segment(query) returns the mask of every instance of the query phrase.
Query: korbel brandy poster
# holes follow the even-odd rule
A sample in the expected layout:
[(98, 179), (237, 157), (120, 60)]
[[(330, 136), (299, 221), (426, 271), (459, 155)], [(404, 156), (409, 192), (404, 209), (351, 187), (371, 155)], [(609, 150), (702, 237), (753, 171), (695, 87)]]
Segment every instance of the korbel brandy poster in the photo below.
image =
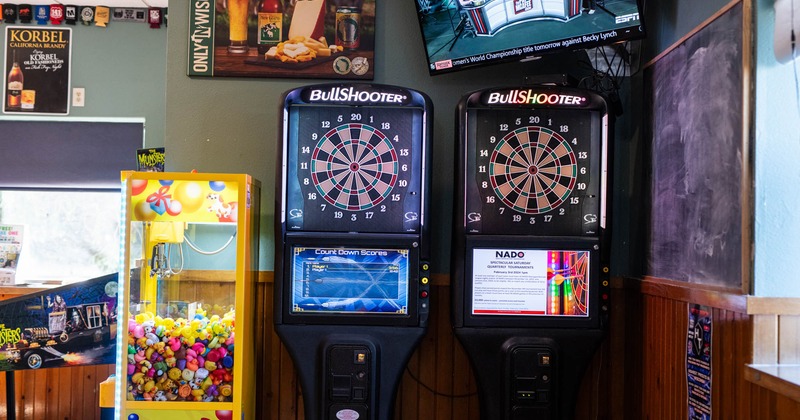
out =
[(190, 2), (189, 51), (187, 75), (192, 76), (321, 78), (373, 80), (374, 69), (375, 0), (226, 0), (194, 0)]
[(3, 114), (48, 114), (65, 115), (69, 113), (69, 103), (71, 56), (71, 28), (37, 28), (29, 27), (5, 27), (5, 50), (4, 83)]

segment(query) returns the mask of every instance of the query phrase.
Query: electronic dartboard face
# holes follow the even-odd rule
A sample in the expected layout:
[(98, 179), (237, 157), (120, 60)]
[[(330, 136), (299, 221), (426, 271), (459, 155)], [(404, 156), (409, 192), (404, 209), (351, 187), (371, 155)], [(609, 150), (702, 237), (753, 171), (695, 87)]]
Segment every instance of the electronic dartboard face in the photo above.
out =
[(354, 232), (419, 232), (420, 226), (422, 196), (424, 109), (406, 104), (372, 106), (317, 104), (304, 104), (290, 105), (288, 137), (286, 149), (287, 167), (285, 216), (287, 230)]
[[(466, 233), (589, 236), (598, 235), (601, 215), (601, 173), (603, 129), (600, 111), (552, 107), (523, 107), (481, 106), (467, 109), (466, 148), (465, 225)], [(573, 99), (567, 102), (578, 102), (577, 96)]]

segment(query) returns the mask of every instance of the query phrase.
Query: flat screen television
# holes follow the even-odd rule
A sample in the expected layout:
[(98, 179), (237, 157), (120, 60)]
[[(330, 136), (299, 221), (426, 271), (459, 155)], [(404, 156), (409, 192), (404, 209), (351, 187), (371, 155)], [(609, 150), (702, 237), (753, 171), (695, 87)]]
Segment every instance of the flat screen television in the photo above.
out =
[(463, 293), (454, 293), (455, 324), (467, 327), (552, 328), (596, 328), (601, 321), (601, 293), (605, 294), (601, 270), (601, 257), (596, 239), (551, 237), (545, 238), (468, 235), (464, 248), (463, 280), (457, 280)]
[(314, 314), (409, 316), (410, 250), (372, 247), (321, 247), (293, 246), (290, 257), (291, 283), (292, 293), (290, 312), (295, 315)]
[(471, 315), (476, 316), (494, 316), (498, 315), (527, 317), (540, 316), (575, 317), (588, 317), (590, 306), (590, 255), (589, 250), (481, 248), (475, 248), (472, 255), (471, 296)]
[(642, 0), (416, 0), (419, 21), (431, 76), (467, 68), (540, 56), (548, 53), (589, 48), (644, 37)]

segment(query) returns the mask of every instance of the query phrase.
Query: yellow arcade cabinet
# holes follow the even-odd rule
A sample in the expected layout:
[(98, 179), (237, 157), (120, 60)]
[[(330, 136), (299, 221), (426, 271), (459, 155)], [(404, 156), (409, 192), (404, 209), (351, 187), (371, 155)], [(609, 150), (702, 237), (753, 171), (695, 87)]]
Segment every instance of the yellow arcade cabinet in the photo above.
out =
[(258, 260), (258, 224), (260, 184), (249, 175), (151, 172), (122, 172), (124, 202), (122, 206), (120, 292), (118, 312), (115, 418), (130, 420), (194, 420), (199, 419), (220, 420), (254, 418), (254, 289)]

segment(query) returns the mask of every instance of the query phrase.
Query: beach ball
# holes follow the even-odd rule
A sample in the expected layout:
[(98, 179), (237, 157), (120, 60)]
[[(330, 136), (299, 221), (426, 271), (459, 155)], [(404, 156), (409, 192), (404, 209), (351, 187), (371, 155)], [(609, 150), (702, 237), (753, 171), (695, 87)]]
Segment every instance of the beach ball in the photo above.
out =
[(135, 206), (134, 211), (134, 216), (137, 221), (151, 221), (155, 219), (158, 214), (154, 211), (146, 201), (141, 201)]
[(192, 181), (188, 181), (182, 183), (175, 188), (173, 195), (173, 199), (179, 201), (186, 212), (191, 213), (199, 209), (203, 204), (204, 200), (204, 196), (202, 188), (198, 183)]
[(132, 194), (134, 196), (141, 194), (146, 188), (148, 184), (148, 180), (139, 179), (131, 180)]
[(216, 409), (215, 414), (218, 420), (232, 420), (233, 416), (233, 412), (230, 410), (217, 410)]

